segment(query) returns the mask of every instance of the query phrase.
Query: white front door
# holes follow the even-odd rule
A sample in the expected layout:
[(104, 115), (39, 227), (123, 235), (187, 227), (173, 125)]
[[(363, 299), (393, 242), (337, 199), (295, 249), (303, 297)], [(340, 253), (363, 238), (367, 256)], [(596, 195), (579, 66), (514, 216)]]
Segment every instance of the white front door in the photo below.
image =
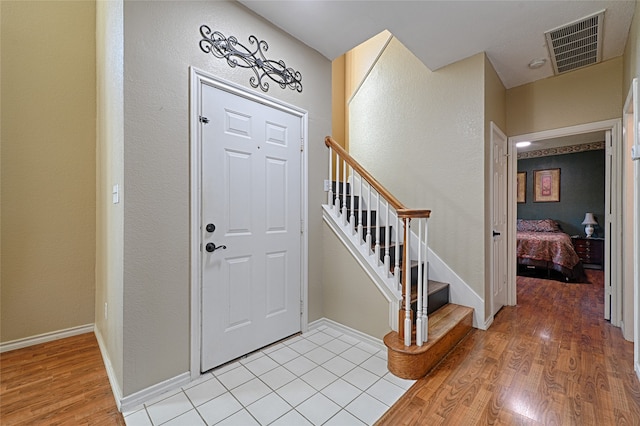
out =
[(507, 304), (507, 214), (507, 138), (501, 130), (492, 122), (491, 127), (492, 167), (492, 207), (491, 211), (492, 219), (492, 248), (491, 252), (492, 260), (491, 279), (492, 309), (492, 315), (496, 314), (500, 308)]
[(201, 339), (201, 371), (205, 371), (300, 331), (301, 301), (301, 140), (302, 122), (300, 117), (278, 108), (204, 84), (201, 91), (202, 128), (201, 229), (202, 252)]

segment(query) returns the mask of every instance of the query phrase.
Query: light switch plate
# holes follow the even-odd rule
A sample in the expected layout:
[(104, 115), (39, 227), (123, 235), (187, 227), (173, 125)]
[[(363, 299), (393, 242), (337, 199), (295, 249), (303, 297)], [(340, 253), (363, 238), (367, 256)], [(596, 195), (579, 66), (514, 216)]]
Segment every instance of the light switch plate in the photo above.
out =
[(327, 179), (325, 179), (324, 182), (324, 191), (327, 192), (330, 190), (330, 186), (331, 184), (329, 180)]
[(112, 196), (112, 200), (113, 204), (118, 204), (119, 202), (119, 186), (120, 185), (116, 184), (114, 186), (113, 184)]
[(631, 149), (631, 154), (632, 160), (640, 160), (640, 145), (633, 145)]

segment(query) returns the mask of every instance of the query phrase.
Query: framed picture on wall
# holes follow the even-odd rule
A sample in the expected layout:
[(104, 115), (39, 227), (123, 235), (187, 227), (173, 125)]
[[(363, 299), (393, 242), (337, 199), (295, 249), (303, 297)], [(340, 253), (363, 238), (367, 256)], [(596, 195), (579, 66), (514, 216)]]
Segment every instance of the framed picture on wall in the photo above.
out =
[(534, 184), (534, 202), (560, 202), (560, 168), (555, 169), (537, 170), (533, 170)]
[(518, 172), (517, 175), (517, 203), (525, 203), (526, 201), (526, 172)]

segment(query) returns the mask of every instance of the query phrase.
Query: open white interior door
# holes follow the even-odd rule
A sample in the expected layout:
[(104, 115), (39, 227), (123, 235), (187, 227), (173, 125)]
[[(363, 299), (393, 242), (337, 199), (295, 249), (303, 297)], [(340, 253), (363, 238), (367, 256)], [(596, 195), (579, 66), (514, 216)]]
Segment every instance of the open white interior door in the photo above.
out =
[(507, 294), (508, 290), (507, 281), (507, 215), (508, 211), (507, 196), (507, 136), (491, 121), (491, 143), (492, 165), (491, 169), (492, 177), (491, 191), (492, 199), (491, 217), (492, 221), (492, 246), (491, 255), (492, 259), (491, 276), (491, 293), (492, 297), (491, 308), (491, 315), (495, 315), (500, 309), (507, 304)]

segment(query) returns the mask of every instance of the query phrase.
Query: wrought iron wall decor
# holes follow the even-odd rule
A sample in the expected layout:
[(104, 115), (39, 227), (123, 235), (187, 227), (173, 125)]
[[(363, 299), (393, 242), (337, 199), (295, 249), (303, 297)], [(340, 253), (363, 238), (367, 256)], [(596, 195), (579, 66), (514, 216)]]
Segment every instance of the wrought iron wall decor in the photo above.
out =
[(232, 68), (238, 67), (250, 69), (256, 74), (249, 79), (251, 86), (255, 88), (259, 87), (262, 91), (267, 92), (269, 88), (269, 83), (263, 79), (267, 77), (283, 89), (287, 87), (302, 93), (301, 73), (285, 66), (284, 60), (271, 60), (266, 58), (264, 54), (268, 49), (267, 41), (257, 39), (254, 35), (249, 35), (249, 43), (257, 45), (253, 51), (241, 44), (235, 36), (226, 37), (218, 31), (213, 31), (206, 25), (201, 25), (200, 30), (202, 37), (199, 44), (202, 51), (213, 54), (216, 58), (224, 58)]

